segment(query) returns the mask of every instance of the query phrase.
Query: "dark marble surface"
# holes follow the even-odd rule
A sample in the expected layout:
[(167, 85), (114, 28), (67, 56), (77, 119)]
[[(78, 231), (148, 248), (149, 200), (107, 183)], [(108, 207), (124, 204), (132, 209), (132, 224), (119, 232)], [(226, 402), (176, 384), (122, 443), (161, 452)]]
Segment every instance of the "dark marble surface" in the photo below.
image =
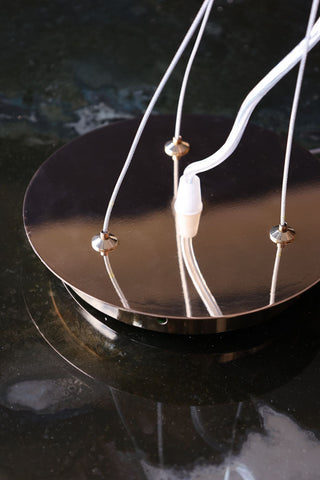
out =
[[(111, 320), (103, 327), (76, 305), (62, 285), (47, 272), (31, 251), (24, 234), (21, 215), (24, 192), (34, 171), (56, 149), (70, 139), (100, 125), (141, 114), (154, 88), (200, 2), (163, 0), (70, 2), (56, 0), (52, 2), (5, 0), (1, 6), (0, 145), (1, 256), (0, 361), (0, 480), (22, 480), (123, 479), (312, 480), (320, 478), (320, 409), (319, 372), (320, 368), (319, 287), (314, 288), (268, 325), (228, 336), (177, 337), (138, 331)], [(310, 1), (294, 0), (278, 2), (274, 0), (219, 0), (216, 5), (195, 65), (186, 101), (186, 111), (223, 115), (232, 118), (245, 94), (304, 34)], [(319, 148), (319, 53), (319, 47), (310, 55), (297, 125), (296, 139), (307, 148)], [(280, 134), (286, 131), (295, 77), (294, 73), (285, 78), (262, 103), (251, 120)], [(181, 64), (156, 109), (160, 113), (174, 112), (182, 70)]]

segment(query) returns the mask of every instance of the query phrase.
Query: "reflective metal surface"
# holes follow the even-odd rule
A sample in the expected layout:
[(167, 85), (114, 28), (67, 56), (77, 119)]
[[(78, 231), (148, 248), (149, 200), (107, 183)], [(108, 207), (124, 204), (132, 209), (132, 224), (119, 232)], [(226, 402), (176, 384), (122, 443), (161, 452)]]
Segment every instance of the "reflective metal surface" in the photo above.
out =
[[(314, 328), (314, 339), (311, 334), (306, 305), (314, 311), (317, 307), (312, 296), (305, 295), (279, 317), (242, 331), (222, 334), (185, 336), (163, 334), (130, 327), (108, 317), (89, 307), (53, 276), (39, 263), (38, 268), (23, 271), (23, 289), (26, 308), (39, 333), (55, 352), (78, 371), (90, 378), (101, 382), (124, 392), (171, 404), (203, 405), (242, 401), (251, 397), (278, 388), (294, 377), (310, 363), (318, 350), (318, 330)], [(36, 306), (40, 304), (45, 306), (40, 313)], [(43, 283), (38, 283), (40, 275)]]
[[(192, 308), (192, 319), (186, 319), (177, 256), (175, 226), (171, 208), (172, 196), (172, 163), (163, 151), (163, 143), (173, 130), (174, 117), (160, 116), (151, 119), (118, 197), (109, 227), (119, 240), (119, 247), (109, 256), (112, 270), (129, 306), (125, 308), (107, 272), (102, 258), (91, 249), (91, 238), (101, 227), (107, 202), (137, 126), (136, 120), (115, 124), (92, 132), (68, 144), (50, 157), (40, 168), (29, 185), (24, 204), (24, 219), (26, 231), (33, 248), (50, 270), (69, 285), (91, 305), (121, 321), (149, 329), (177, 333), (204, 333), (242, 328), (274, 314), (281, 304), (296, 296), (319, 280), (320, 225), (318, 219), (308, 214), (314, 205), (320, 205), (320, 162), (306, 151), (296, 146), (293, 151), (288, 197), (288, 219), (298, 233), (295, 241), (283, 250), (272, 311), (269, 305), (276, 247), (269, 239), (270, 228), (278, 220), (282, 168), (285, 144), (283, 139), (260, 128), (250, 127), (235, 154), (221, 166), (201, 176), (204, 207), (198, 235), (193, 242), (199, 267), (223, 314), (223, 318), (211, 319), (190, 282), (189, 289)], [(231, 122), (207, 116), (186, 116), (183, 127), (185, 136), (190, 141), (191, 149), (181, 167), (212, 152), (222, 144), (231, 127)]]

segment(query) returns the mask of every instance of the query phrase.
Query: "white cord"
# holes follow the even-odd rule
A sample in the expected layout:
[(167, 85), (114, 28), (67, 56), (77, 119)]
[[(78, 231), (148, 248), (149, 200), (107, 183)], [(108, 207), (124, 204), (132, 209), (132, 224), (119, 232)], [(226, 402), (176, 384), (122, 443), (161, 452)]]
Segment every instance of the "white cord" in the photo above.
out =
[(174, 155), (172, 159), (173, 163), (173, 197), (175, 198), (177, 194), (178, 189), (179, 173), (179, 159), (175, 156)]
[(195, 43), (188, 61), (181, 86), (178, 104), (176, 117), (175, 130), (175, 136), (177, 139), (180, 135), (181, 125), (182, 112), (187, 85), (191, 69), (200, 43), (208, 20), (212, 7), (214, 0), (210, 0), (208, 3), (207, 8), (200, 27)]
[(319, 0), (313, 0), (309, 17), (305, 38), (305, 43), (303, 55), (300, 64), (296, 84), (290, 118), (288, 132), (286, 149), (284, 165), (281, 198), (281, 202), (280, 225), (286, 225), (286, 201), (288, 177), (289, 171), (292, 147), (293, 137), (297, 112), (303, 79), (305, 68), (308, 52), (308, 46), (312, 28), (314, 24), (319, 5)]
[[(182, 86), (184, 89), (182, 98), (180, 94), (178, 110), (180, 111), (180, 123), (181, 121), (181, 114), (186, 86), (191, 67), (206, 24), (214, 0), (206, 0), (199, 11), (179, 48), (162, 79), (152, 98), (140, 124), (132, 145), (109, 202), (108, 208), (106, 213), (103, 227), (103, 231), (107, 232), (114, 203), (124, 178), (129, 167), (136, 148), (148, 119), (157, 100), (161, 92), (182, 54), (189, 42), (203, 15), (204, 17), (194, 46), (190, 57), (188, 63)], [(185, 299), (186, 315), (191, 318), (191, 307), (187, 284), (184, 269), (179, 238), (177, 237), (177, 242), (179, 266), (184, 299)], [(130, 308), (129, 304), (116, 279), (112, 270), (109, 258), (107, 255), (104, 259), (107, 272), (122, 304), (126, 308)], [(176, 195), (178, 183), (178, 160), (174, 159), (174, 195)]]
[(181, 237), (181, 246), (183, 257), (187, 270), (196, 290), (207, 309), (208, 313), (213, 317), (219, 317), (223, 316), (218, 304), (215, 299), (207, 285), (203, 277), (198, 265), (193, 249), (192, 238), (185, 238)]
[(182, 289), (183, 296), (185, 305), (186, 316), (189, 318), (192, 317), (192, 311), (189, 293), (187, 280), (182, 253), (180, 236), (179, 235), (176, 227), (176, 240), (178, 259), (179, 270)]
[(310, 50), (317, 44), (320, 39), (320, 18), (312, 27), (309, 43), (304, 39), (283, 59), (261, 80), (247, 96), (242, 104), (230, 133), (225, 143), (217, 152), (202, 160), (193, 163), (186, 167), (184, 174), (187, 180), (198, 173), (206, 171), (219, 165), (231, 155), (236, 148), (240, 141), (250, 117), (254, 109), (259, 102), (274, 85), (300, 61), (306, 48)]
[[(175, 132), (174, 136), (178, 139), (180, 135), (182, 112), (187, 85), (191, 69), (200, 43), (214, 2), (214, 0), (209, 0), (198, 34), (191, 53), (186, 67), (181, 87), (180, 92), (176, 116), (175, 128)], [(189, 319), (192, 315), (192, 312), (190, 299), (184, 264), (182, 255), (180, 235), (176, 224), (176, 239), (178, 258), (179, 269), (183, 295), (185, 305), (186, 315)], [(173, 173), (174, 197), (176, 197), (178, 188), (179, 168), (179, 159), (175, 157), (173, 159)]]
[(276, 290), (280, 263), (282, 251), (284, 247), (285, 246), (279, 243), (278, 242), (274, 265), (272, 279), (270, 291), (270, 295), (269, 304), (271, 305), (275, 303)]
[(130, 306), (125, 296), (118, 283), (111, 267), (111, 266), (108, 254), (104, 257), (104, 261), (107, 272), (114, 288), (124, 308), (130, 309)]
[(141, 136), (151, 113), (167, 81), (171, 75), (176, 65), (188, 44), (200, 22), (204, 14), (210, 0), (205, 0), (202, 5), (183, 40), (179, 47), (170, 64), (159, 84), (144, 114), (137, 131), (127, 157), (110, 198), (103, 225), (103, 232), (108, 232), (109, 223), (113, 207), (123, 180), (129, 167)]

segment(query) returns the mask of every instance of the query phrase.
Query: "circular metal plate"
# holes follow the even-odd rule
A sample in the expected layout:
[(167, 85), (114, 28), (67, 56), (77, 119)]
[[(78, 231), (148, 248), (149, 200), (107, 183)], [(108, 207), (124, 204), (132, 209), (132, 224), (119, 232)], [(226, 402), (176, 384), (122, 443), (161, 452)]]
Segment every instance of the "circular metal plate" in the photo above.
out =
[[(52, 155), (37, 171), (27, 190), (24, 206), (24, 222), (28, 237), (35, 251), (51, 271), (71, 287), (86, 301), (99, 310), (126, 323), (153, 330), (180, 333), (203, 333), (238, 329), (264, 319), (319, 280), (320, 226), (318, 216), (313, 214), (320, 201), (320, 161), (298, 146), (293, 149), (287, 204), (288, 223), (297, 231), (295, 242), (283, 248), (277, 282), (274, 303), (270, 306), (270, 290), (277, 248), (269, 238), (270, 228), (278, 222), (285, 140), (270, 132), (254, 127), (249, 127), (236, 153), (214, 170), (200, 175), (204, 207), (198, 235), (194, 240), (194, 249), (200, 269), (223, 314), (222, 318), (211, 318), (188, 279), (188, 288), (191, 301), (192, 317), (187, 319), (178, 265), (175, 226), (172, 210), (172, 161), (164, 152), (164, 143), (172, 137), (174, 117), (158, 116), (150, 120), (121, 189), (111, 219), (110, 230), (119, 239), (119, 246), (109, 257), (114, 274), (128, 305), (124, 306), (109, 277), (102, 257), (91, 248), (91, 238), (101, 230), (107, 204), (138, 125), (136, 120), (118, 123), (96, 130), (73, 141)], [(220, 147), (230, 131), (231, 122), (207, 116), (186, 116), (183, 125), (183, 139), (191, 144), (190, 154), (180, 160), (181, 170), (190, 162), (203, 158)]]

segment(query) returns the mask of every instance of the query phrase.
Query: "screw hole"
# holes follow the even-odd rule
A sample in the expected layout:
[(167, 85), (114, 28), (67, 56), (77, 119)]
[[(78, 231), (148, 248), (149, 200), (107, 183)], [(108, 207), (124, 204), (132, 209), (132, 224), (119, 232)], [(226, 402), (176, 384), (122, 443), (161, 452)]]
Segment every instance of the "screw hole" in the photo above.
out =
[(166, 318), (162, 319), (159, 319), (158, 321), (160, 325), (166, 325), (168, 323), (168, 319)]

